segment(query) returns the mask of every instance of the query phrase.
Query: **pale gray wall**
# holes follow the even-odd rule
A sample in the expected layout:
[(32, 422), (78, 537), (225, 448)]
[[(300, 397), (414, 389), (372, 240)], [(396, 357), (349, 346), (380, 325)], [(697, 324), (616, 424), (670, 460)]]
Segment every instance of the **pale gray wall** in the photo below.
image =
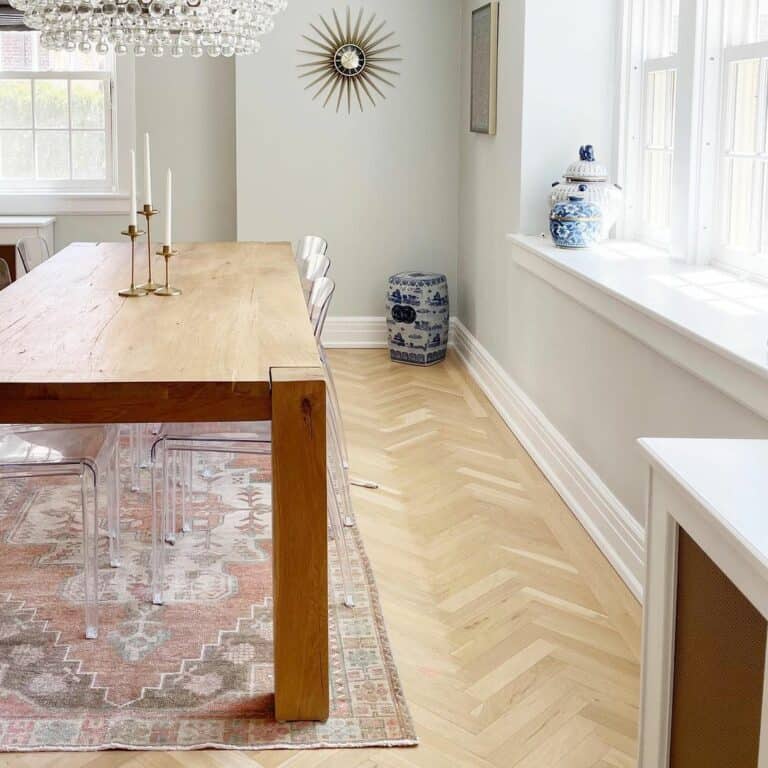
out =
[[(547, 1), (506, 0), (501, 6), (499, 133), (495, 138), (474, 136), (463, 126), (461, 138), (461, 203), (458, 274), (459, 317), (624, 504), (643, 523), (647, 468), (634, 442), (642, 435), (768, 437), (768, 423), (539, 279), (516, 266), (505, 233), (516, 231), (535, 233), (545, 229), (549, 185), (573, 158), (580, 143), (594, 142), (602, 158), (615, 168), (611, 128), (616, 105), (613, 101), (616, 72), (617, 3), (613, 0)], [(467, 27), (470, 9), (481, 3), (464, 1), (462, 126), (467, 122), (469, 40)]]
[(307, 81), (298, 80), (297, 64), (306, 61), (295, 50), (305, 46), (301, 37), (320, 13), (327, 15), (334, 6), (326, 0), (304, 0), (290, 4), (258, 56), (237, 60), (237, 111), (238, 239), (295, 240), (304, 233), (321, 234), (329, 240), (338, 287), (332, 312), (336, 315), (383, 315), (386, 280), (391, 273), (413, 268), (446, 272), (455, 298), (458, 230), (458, 149), (460, 0), (369, 0), (363, 7), (387, 22), (402, 47), (396, 89), (386, 89), (387, 99), (374, 108), (337, 115), (333, 106), (324, 109), (303, 89)]
[(497, 313), (508, 304), (510, 287), (509, 274), (510, 262), (502, 247), (504, 234), (520, 230), (524, 28), (525, 0), (508, 0), (500, 6), (499, 29), (497, 135), (492, 137), (470, 132), (469, 89), (471, 30), (471, 11), (482, 2), (463, 0), (462, 27), (462, 81), (460, 147), (460, 200), (458, 266), (459, 297), (457, 314), (473, 333), (482, 333), (483, 343), (491, 350), (498, 348), (511, 331)]
[[(136, 59), (136, 85), (137, 165), (141, 177), (143, 133), (149, 130), (152, 142), (153, 196), (157, 207), (164, 200), (165, 172), (169, 166), (174, 173), (174, 239), (193, 241), (234, 240), (236, 233), (235, 178), (234, 61), (230, 59), (155, 59), (148, 57)], [(124, 216), (56, 216), (56, 247), (61, 248), (73, 241), (117, 240), (126, 223)], [(157, 233), (162, 232), (162, 214), (153, 221)]]
[(553, 181), (559, 180), (568, 165), (578, 158), (578, 148), (584, 144), (593, 144), (599, 160), (613, 169), (615, 140), (614, 117), (619, 81), (618, 29), (621, 3), (616, 0), (548, 0), (544, 2), (527, 0), (525, 14), (525, 27), (522, 146), (520, 233), (537, 234), (547, 228), (549, 211), (548, 194)]

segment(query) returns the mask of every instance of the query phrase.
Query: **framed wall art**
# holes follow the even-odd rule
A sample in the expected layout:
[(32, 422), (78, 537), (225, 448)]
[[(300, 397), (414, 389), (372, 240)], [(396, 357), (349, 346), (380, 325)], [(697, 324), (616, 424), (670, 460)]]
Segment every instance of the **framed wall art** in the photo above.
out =
[(472, 38), (471, 53), (471, 85), (470, 128), (472, 132), (490, 135), (496, 135), (497, 119), (498, 28), (499, 4), (495, 0), (473, 10), (471, 29)]

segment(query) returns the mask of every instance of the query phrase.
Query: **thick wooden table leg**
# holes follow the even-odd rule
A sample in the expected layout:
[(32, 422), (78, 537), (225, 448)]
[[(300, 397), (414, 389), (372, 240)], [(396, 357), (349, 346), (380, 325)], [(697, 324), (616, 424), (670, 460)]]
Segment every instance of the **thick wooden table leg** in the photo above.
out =
[(274, 646), (275, 668), (275, 715), (278, 720), (325, 720), (329, 711), (327, 524), (325, 381), (321, 369), (272, 369), (272, 378)]

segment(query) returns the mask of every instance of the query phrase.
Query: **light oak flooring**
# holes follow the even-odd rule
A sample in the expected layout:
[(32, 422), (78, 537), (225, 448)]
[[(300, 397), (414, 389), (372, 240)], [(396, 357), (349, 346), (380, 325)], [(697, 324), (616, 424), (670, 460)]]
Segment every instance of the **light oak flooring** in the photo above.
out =
[(0, 766), (153, 766), (217, 766), (254, 768), (258, 766), (388, 767), (631, 768), (635, 763), (639, 686), (640, 609), (637, 603), (455, 358), (428, 370), (392, 364), (383, 350), (330, 352), (340, 391), (354, 474), (381, 482), (380, 490), (353, 489), (359, 523), (378, 582), (391, 641), (421, 744), (413, 749), (283, 752), (122, 753), (0, 756)]

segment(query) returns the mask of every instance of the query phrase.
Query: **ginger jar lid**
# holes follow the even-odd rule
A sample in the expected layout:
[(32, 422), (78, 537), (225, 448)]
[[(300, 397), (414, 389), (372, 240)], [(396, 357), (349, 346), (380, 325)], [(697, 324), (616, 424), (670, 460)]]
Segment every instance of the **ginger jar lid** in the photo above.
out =
[(569, 165), (565, 173), (565, 178), (570, 181), (608, 181), (608, 169), (604, 166), (595, 160), (594, 148), (593, 145), (583, 145), (579, 151), (580, 160)]

